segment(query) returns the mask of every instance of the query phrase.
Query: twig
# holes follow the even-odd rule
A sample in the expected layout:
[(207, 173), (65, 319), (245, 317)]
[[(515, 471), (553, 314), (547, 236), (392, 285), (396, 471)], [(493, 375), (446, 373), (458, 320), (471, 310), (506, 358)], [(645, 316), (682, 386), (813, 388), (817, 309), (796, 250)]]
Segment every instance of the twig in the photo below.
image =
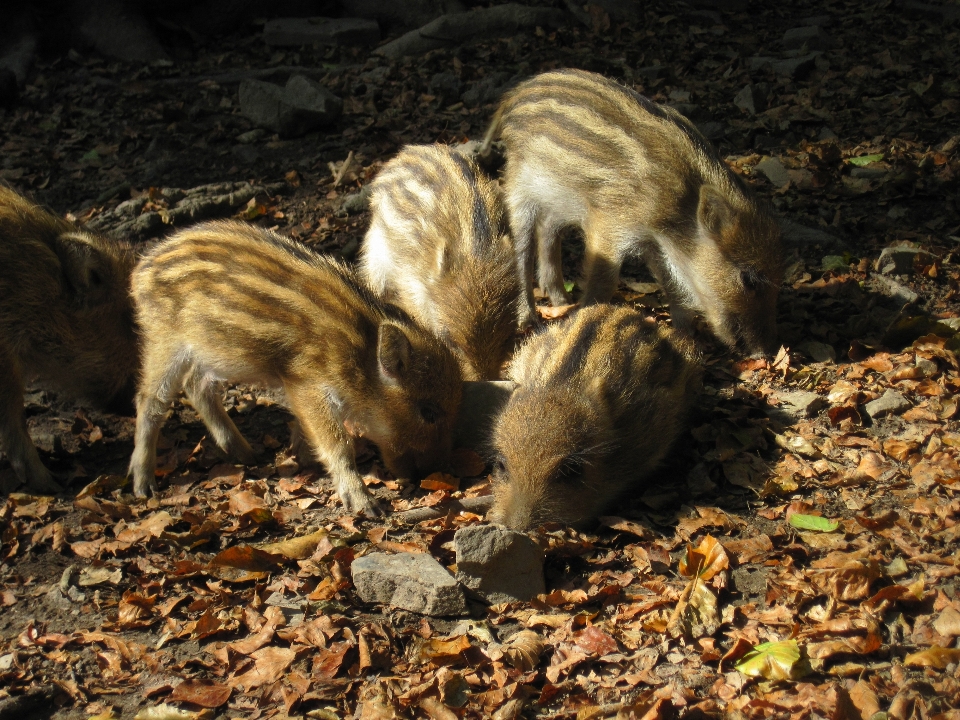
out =
[(393, 515), (393, 519), (400, 524), (410, 525), (446, 516), (451, 511), (465, 511), (477, 514), (485, 514), (493, 504), (493, 496), (482, 496), (480, 497), (465, 498), (458, 500), (454, 499), (449, 502), (437, 506), (417, 508)]

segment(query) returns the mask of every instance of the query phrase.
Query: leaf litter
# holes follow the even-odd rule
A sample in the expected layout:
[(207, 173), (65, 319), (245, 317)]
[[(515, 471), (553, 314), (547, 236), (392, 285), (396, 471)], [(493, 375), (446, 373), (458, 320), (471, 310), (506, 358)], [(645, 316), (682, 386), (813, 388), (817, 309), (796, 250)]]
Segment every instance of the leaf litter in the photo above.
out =
[[(246, 468), (224, 463), (189, 406), (179, 403), (160, 446), (163, 493), (149, 501), (133, 501), (122, 476), (131, 448), (131, 420), (72, 408), (44, 390), (29, 417), (46, 462), (70, 481), (75, 497), (41, 498), (9, 492), (12, 471), (0, 465), (6, 499), (0, 511), (0, 704), (52, 683), (57, 717), (496, 718), (827, 717), (954, 718), (960, 714), (960, 597), (960, 494), (957, 333), (960, 144), (944, 120), (957, 110), (957, 30), (887, 2), (871, 7), (801, 3), (793, 7), (682, 11), (654, 2), (632, 18), (613, 17), (605, 4), (587, 5), (590, 24), (535, 31), (397, 61), (375, 60), (353, 49), (292, 51), (279, 58), (244, 34), (221, 38), (173, 68), (132, 66), (81, 55), (77, 67), (42, 63), (17, 108), (3, 114), (5, 179), (82, 221), (116, 228), (120, 201), (133, 200), (147, 240), (178, 225), (184, 191), (245, 198), (228, 212), (350, 258), (367, 219), (343, 206), (404, 142), (456, 142), (481, 137), (496, 102), (444, 104), (429, 92), (432, 76), (451, 70), (465, 88), (501, 71), (507, 80), (559, 65), (583, 67), (614, 76), (659, 101), (673, 104), (707, 129), (732, 168), (808, 234), (787, 235), (787, 276), (777, 313), (783, 346), (775, 359), (739, 361), (708, 353), (705, 389), (687, 432), (658, 476), (587, 532), (545, 526), (535, 534), (546, 553), (547, 593), (530, 602), (474, 607), (471, 621), (429, 618), (361, 603), (352, 590), (350, 564), (366, 551), (428, 552), (449, 566), (452, 531), (482, 518), (464, 511), (406, 526), (345, 518), (320, 470), (300, 461), (282, 404), (256, 388), (230, 388), (224, 403), (268, 462)], [(296, 141), (267, 138), (254, 147), (234, 140), (253, 127), (230, 106), (235, 87), (191, 78), (216, 74), (220, 67), (282, 64), (329, 64), (323, 85), (351, 101), (336, 129)], [(399, 488), (366, 446), (357, 449), (370, 488), (398, 514), (489, 491), (483, 458), (462, 454), (454, 474), (431, 477), (418, 488)], [(779, 52), (774, 37), (824, 11), (837, 41), (805, 76), (787, 77), (750, 58)], [(615, 301), (632, 304), (660, 321), (670, 316), (651, 277), (629, 263)], [(732, 102), (745, 85), (767, 84), (767, 106), (752, 114)], [(906, 399), (905, 410), (870, 413), (889, 390)], [(565, 277), (576, 278), (581, 256), (575, 242), (564, 249)], [(772, 156), (786, 173), (775, 185), (760, 165)], [(889, 247), (906, 260), (880, 264)], [(548, 319), (570, 310), (540, 306)]]

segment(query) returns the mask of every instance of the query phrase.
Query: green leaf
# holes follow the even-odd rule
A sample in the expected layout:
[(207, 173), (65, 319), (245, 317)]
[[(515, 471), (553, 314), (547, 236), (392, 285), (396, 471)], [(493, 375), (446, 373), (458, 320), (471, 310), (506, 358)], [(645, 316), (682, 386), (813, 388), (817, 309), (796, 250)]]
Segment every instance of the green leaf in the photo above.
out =
[(564, 283), (564, 287), (567, 292), (572, 292), (575, 286), (575, 282), (571, 281), (565, 281)]
[(843, 256), (833, 255), (827, 255), (822, 260), (822, 265), (821, 269), (825, 272), (830, 271), (844, 271), (850, 269)]
[(83, 155), (82, 158), (84, 160), (95, 160), (100, 159), (100, 156), (96, 150), (97, 149), (92, 149)]
[(796, 528), (804, 530), (810, 530), (822, 532), (832, 532), (838, 529), (839, 525), (837, 521), (818, 516), (795, 513), (790, 517), (789, 524)]
[(884, 155), (882, 154), (872, 154), (848, 159), (847, 162), (857, 166), (865, 166), (871, 164), (871, 163), (880, 161), (884, 159)]
[(763, 643), (756, 646), (743, 657), (734, 667), (742, 673), (750, 677), (761, 677), (770, 681), (775, 681), (796, 679), (806, 674), (807, 670), (806, 663), (801, 663), (801, 651), (795, 639), (783, 641)]

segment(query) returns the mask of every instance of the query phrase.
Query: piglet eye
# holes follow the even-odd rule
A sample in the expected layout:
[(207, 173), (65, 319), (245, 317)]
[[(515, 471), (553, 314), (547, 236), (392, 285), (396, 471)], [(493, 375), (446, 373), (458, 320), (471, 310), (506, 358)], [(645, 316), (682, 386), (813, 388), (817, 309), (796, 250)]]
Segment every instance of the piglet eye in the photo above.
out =
[(435, 424), (438, 420), (440, 415), (440, 411), (435, 405), (429, 404), (420, 405), (419, 411), (423, 421), (429, 424)]
[(741, 281), (745, 289), (755, 293), (760, 288), (760, 277), (753, 272), (744, 270), (746, 271), (741, 271)]
[(506, 473), (506, 468), (504, 458), (501, 456), (499, 456), (494, 459), (493, 465), (495, 474), (502, 475)]

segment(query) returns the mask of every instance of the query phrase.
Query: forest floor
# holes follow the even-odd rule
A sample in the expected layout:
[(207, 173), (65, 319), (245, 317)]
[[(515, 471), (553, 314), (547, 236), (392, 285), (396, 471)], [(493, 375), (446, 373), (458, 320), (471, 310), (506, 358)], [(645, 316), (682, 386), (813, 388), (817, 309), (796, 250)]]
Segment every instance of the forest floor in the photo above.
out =
[[(263, 462), (246, 468), (223, 461), (190, 406), (179, 404), (162, 432), (160, 495), (140, 501), (117, 483), (131, 454), (134, 420), (77, 407), (38, 387), (27, 396), (30, 432), (68, 492), (55, 498), (20, 495), (8, 463), (0, 465), (0, 717), (141, 718), (628, 718), (633, 717), (960, 718), (960, 426), (958, 413), (960, 326), (960, 34), (931, 12), (883, 2), (800, 2), (717, 13), (652, 1), (638, 18), (621, 22), (593, 6), (590, 27), (575, 22), (390, 62), (356, 49), (280, 51), (266, 47), (259, 30), (175, 49), (175, 62), (137, 66), (73, 52), (36, 66), (17, 108), (0, 111), (1, 178), (57, 211), (110, 232), (123, 220), (113, 209), (135, 198), (128, 220), (152, 211), (170, 219), (177, 188), (210, 197), (253, 184), (249, 199), (226, 212), (352, 259), (369, 217), (342, 207), (404, 144), (479, 140), (505, 87), (542, 70), (573, 66), (601, 72), (691, 116), (725, 158), (787, 220), (787, 276), (778, 302), (779, 356), (750, 361), (709, 350), (704, 391), (686, 431), (659, 472), (595, 526), (584, 532), (548, 526), (534, 534), (546, 551), (547, 593), (530, 602), (474, 607), (470, 619), (428, 617), (361, 602), (350, 584), (352, 559), (374, 550), (427, 552), (450, 566), (453, 531), (483, 518), (463, 512), (405, 527), (396, 512), (444, 502), (450, 490), (399, 489), (369, 449), (361, 452), (372, 490), (395, 515), (380, 521), (345, 517), (325, 475), (290, 456), (290, 416), (272, 396), (252, 388), (231, 389), (224, 401)], [(270, 67), (279, 82), (295, 68), (307, 68), (346, 103), (338, 124), (295, 140), (258, 132), (238, 111), (238, 77)], [(821, 23), (824, 50), (795, 76), (782, 74), (784, 32), (811, 22)], [(616, 299), (665, 322), (670, 312), (641, 265), (627, 267)], [(142, 244), (177, 227), (142, 223), (131, 238)], [(564, 255), (566, 277), (577, 278), (581, 249), (572, 241)], [(299, 538), (302, 545), (258, 553), (250, 547)], [(472, 495), (487, 493), (488, 477), (462, 478)], [(740, 94), (753, 87), (754, 113)]]

